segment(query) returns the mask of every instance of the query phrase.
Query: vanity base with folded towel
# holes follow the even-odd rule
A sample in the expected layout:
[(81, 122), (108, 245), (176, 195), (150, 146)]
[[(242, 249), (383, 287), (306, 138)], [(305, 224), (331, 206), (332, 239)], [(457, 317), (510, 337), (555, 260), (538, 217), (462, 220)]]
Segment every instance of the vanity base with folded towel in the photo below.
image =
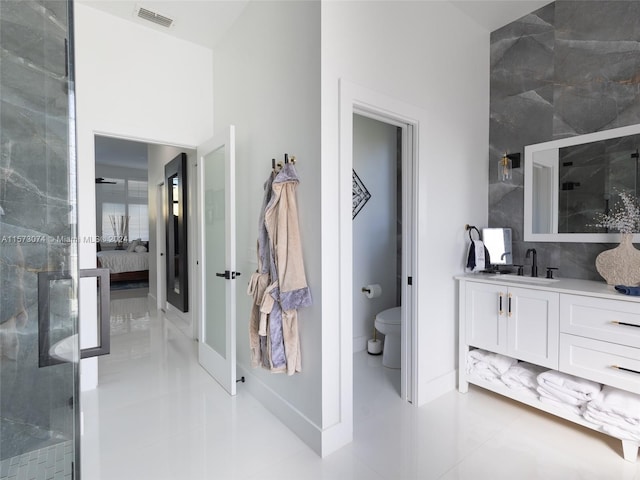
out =
[[(599, 431), (621, 440), (624, 460), (636, 462), (640, 445), (640, 395), (625, 391), (560, 372), (535, 365), (481, 349), (470, 349), (467, 354), (466, 375), (467, 382), (481, 387), (594, 430)], [(461, 393), (467, 391), (460, 388)]]
[(640, 446), (640, 295), (629, 287), (623, 292), (603, 282), (562, 278), (544, 283), (521, 277), (481, 276), (469, 273), (458, 276), (459, 348), (458, 390), (465, 394), (470, 383), (621, 440), (624, 459), (636, 463)]

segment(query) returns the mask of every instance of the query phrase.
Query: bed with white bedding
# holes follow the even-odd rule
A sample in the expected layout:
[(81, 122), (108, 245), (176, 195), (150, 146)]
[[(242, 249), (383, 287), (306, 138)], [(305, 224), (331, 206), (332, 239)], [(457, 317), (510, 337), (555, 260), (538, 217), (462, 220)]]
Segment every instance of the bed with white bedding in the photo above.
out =
[(108, 268), (110, 272), (110, 282), (120, 281), (143, 280), (148, 280), (149, 266), (149, 252), (146, 251), (142, 252), (122, 250), (110, 250), (106, 251), (101, 251), (97, 252), (97, 259), (98, 267), (103, 268)]

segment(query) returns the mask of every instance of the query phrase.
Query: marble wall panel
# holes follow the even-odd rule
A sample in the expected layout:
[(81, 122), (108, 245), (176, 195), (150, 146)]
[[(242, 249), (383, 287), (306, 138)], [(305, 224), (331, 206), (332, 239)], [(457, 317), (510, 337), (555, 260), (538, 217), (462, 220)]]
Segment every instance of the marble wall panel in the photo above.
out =
[(491, 76), (489, 168), (489, 226), (513, 228), (514, 263), (525, 263), (524, 252), (529, 248), (537, 248), (540, 273), (547, 266), (559, 267), (559, 276), (601, 280), (595, 269), (595, 258), (600, 252), (613, 246), (608, 244), (563, 243), (535, 243), (523, 241), (523, 171), (515, 169), (512, 181), (503, 183), (497, 180), (497, 162), (503, 152), (524, 152), (524, 146), (580, 134), (640, 123), (640, 21), (640, 2), (594, 1), (574, 1), (558, 0), (492, 33), (491, 38)]
[[(2, 0), (0, 4), (0, 183), (0, 442), (0, 459), (11, 457), (73, 437), (74, 410), (69, 406), (78, 372), (72, 363), (39, 368), (38, 327), (38, 272), (71, 269), (73, 257), (77, 256), (77, 244), (74, 240), (75, 221), (72, 215), (75, 199), (71, 199), (69, 147), (68, 83), (65, 46), (67, 35), (67, 2), (55, 0), (24, 1)], [(59, 308), (51, 314), (65, 323), (56, 323), (54, 335), (60, 340), (76, 331), (76, 314), (72, 308), (72, 295), (52, 295)]]

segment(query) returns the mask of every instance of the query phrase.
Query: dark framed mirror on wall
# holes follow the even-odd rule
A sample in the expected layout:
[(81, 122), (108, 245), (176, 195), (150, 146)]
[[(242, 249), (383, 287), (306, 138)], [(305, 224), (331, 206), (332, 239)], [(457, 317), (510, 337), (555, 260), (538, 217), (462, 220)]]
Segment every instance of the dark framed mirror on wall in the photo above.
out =
[(166, 297), (168, 302), (183, 312), (188, 312), (188, 280), (187, 239), (187, 153), (182, 153), (165, 165), (165, 183), (167, 203), (165, 222), (166, 222)]

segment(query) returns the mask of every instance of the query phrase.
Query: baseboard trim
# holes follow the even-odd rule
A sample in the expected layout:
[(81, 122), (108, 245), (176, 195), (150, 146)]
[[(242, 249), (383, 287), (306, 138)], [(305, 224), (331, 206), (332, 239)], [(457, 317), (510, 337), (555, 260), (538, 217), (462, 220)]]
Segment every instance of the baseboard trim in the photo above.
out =
[(417, 400), (417, 406), (421, 406), (451, 391), (456, 389), (457, 383), (457, 370), (454, 370), (439, 377), (434, 378), (420, 386), (419, 390), (420, 394)]
[(322, 443), (323, 433), (321, 429), (303, 414), (249, 371), (242, 366), (238, 364), (238, 373), (245, 376), (246, 382), (241, 385), (273, 414), (315, 452), (322, 457)]
[(322, 432), (322, 448), (321, 457), (325, 457), (345, 446), (353, 441), (353, 425), (343, 421), (328, 428)]

